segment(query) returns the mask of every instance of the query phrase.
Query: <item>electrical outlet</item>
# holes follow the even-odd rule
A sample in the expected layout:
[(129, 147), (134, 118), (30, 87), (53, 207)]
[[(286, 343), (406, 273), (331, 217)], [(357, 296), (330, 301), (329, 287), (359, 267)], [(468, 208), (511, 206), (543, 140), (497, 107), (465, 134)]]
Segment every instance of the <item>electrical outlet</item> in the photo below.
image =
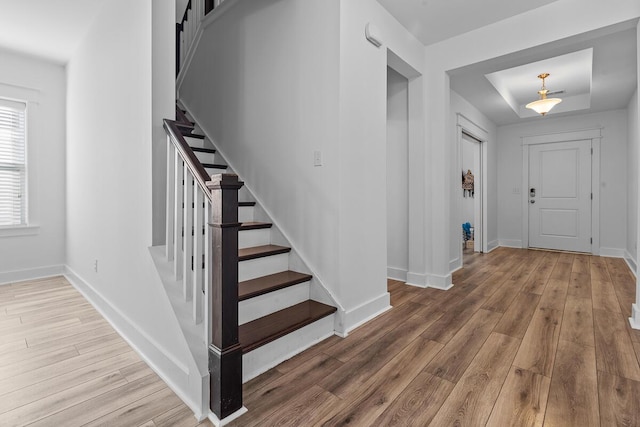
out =
[(97, 274), (98, 270), (98, 262), (97, 258), (94, 262), (94, 270)]
[(322, 155), (321, 151), (317, 150), (315, 151), (314, 152), (314, 166), (322, 166)]

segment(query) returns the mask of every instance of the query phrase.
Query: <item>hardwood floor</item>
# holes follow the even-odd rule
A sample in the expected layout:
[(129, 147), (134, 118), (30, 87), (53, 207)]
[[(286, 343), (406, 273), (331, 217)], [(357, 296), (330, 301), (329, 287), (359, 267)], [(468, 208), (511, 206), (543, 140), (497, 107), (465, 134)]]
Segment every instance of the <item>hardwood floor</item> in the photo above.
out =
[(468, 254), (464, 269), (454, 274), (454, 287), (448, 291), (414, 288), (390, 279), (388, 286), (394, 308), (354, 331), (345, 339), (332, 337), (244, 385), (245, 405), (250, 412), (233, 422), (232, 426), (449, 426), (640, 426), (640, 333), (629, 328), (627, 318), (635, 298), (635, 280), (623, 260), (554, 252), (500, 248), (489, 254)]
[[(553, 252), (499, 248), (489, 254), (468, 254), (464, 269), (454, 273), (454, 287), (448, 291), (415, 288), (390, 279), (388, 286), (394, 308), (357, 329), (346, 338), (332, 337), (245, 384), (245, 405), (249, 411), (231, 426), (462, 426), (640, 426), (640, 331), (631, 330), (627, 320), (635, 295), (635, 280), (623, 260)], [(62, 277), (0, 287), (0, 426), (100, 425), (119, 426), (198, 426), (190, 410), (160, 380), (98, 314)]]
[[(53, 278), (0, 286), (0, 426), (79, 426), (83, 425), (134, 426), (182, 426), (187, 427), (199, 425), (192, 412), (138, 356), (89, 303), (62, 277)], [(208, 421), (200, 425), (212, 425)]]

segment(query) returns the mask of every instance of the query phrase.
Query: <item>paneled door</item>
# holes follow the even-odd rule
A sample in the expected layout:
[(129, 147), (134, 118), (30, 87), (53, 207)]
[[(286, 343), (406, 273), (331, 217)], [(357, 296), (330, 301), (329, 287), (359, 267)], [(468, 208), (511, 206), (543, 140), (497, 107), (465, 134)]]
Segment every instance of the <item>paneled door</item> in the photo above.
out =
[(585, 252), (591, 252), (591, 206), (592, 200), (591, 171), (591, 140), (575, 141), (529, 145), (529, 186), (528, 190), (529, 208), (529, 247)]

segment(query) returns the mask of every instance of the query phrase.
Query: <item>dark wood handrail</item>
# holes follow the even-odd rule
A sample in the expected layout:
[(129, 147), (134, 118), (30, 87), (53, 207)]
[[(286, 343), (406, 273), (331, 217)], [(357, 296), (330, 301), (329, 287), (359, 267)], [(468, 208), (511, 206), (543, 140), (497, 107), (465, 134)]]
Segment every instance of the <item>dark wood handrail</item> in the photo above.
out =
[(191, 172), (208, 199), (211, 201), (212, 197), (208, 184), (211, 180), (210, 176), (182, 135), (180, 128), (190, 127), (182, 123), (166, 119), (164, 119), (164, 127), (172, 142), (185, 163), (185, 165)]

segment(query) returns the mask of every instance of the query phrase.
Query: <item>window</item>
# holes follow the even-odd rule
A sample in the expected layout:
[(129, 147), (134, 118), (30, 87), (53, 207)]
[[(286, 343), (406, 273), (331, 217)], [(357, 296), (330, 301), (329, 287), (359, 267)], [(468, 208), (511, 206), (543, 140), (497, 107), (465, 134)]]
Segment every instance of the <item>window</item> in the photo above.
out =
[(13, 101), (0, 98), (0, 227), (6, 227), (26, 225), (27, 221), (26, 202), (26, 158), (25, 154), (26, 132), (25, 114), (26, 110), (26, 103)]

